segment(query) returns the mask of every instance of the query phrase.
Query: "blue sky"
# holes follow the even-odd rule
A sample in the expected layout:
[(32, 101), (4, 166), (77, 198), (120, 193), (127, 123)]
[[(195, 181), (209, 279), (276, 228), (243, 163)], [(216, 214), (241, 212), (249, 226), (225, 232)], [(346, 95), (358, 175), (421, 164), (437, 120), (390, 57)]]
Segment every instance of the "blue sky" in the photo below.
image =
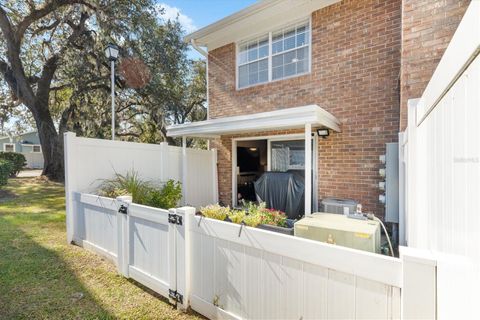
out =
[[(256, 2), (256, 0), (159, 0), (158, 2), (166, 11), (166, 18), (175, 18), (179, 13), (179, 20), (187, 31), (187, 32), (191, 32), (223, 18), (252, 4)], [(190, 56), (193, 58), (198, 58), (202, 56), (192, 50)]]

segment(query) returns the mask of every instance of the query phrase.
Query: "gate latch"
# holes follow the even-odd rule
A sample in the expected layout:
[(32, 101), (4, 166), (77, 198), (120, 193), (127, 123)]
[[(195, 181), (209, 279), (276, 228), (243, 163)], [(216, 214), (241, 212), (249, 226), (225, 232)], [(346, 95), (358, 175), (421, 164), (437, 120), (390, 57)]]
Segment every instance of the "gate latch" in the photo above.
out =
[(173, 224), (182, 225), (182, 217), (180, 215), (174, 214), (169, 214), (168, 219), (169, 223)]
[(169, 289), (169, 297), (174, 300), (174, 301), (178, 303), (183, 304), (183, 295), (179, 293), (175, 290)]
[(127, 206), (123, 205), (121, 205), (118, 210), (119, 213), (123, 214), (127, 214), (128, 209)]

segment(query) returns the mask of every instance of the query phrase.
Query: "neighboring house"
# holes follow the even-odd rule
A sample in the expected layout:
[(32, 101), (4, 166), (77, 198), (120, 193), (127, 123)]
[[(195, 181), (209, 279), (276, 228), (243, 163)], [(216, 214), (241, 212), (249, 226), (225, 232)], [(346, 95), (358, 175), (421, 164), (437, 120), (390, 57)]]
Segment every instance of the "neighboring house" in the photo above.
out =
[[(365, 210), (383, 217), (384, 205), (379, 202), (380, 170), (383, 166), (378, 157), (386, 153), (386, 143), (398, 141), (398, 134), (405, 128), (406, 100), (420, 96), (450, 40), (470, 1), (398, 0), (275, 0), (260, 2), (188, 35), (187, 40), (208, 59), (208, 120), (168, 127), (168, 135), (176, 137), (207, 137), (218, 150), (218, 183), (220, 202), (236, 206), (239, 198), (253, 198), (247, 189), (264, 171), (312, 170), (312, 179), (305, 179), (305, 213), (317, 210), (319, 200), (328, 197), (350, 198), (360, 202)], [(328, 129), (328, 136), (321, 138), (316, 134), (317, 129)], [(313, 136), (312, 143), (305, 143), (305, 136), (309, 140)]]
[(8, 136), (0, 137), (0, 151), (7, 152), (15, 152), (20, 153), (24, 155), (27, 161), (26, 168), (35, 169), (39, 169), (43, 168), (43, 156), (39, 138), (38, 133), (35, 131), (22, 134), (15, 136)]

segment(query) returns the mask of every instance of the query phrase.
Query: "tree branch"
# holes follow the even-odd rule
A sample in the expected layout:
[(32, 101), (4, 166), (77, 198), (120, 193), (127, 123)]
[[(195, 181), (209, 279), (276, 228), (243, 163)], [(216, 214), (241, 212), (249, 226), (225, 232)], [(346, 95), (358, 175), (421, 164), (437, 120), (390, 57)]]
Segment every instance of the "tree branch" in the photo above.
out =
[(20, 43), (16, 40), (13, 27), (6, 13), (0, 5), (0, 29), (2, 32), (6, 43), (8, 60), (11, 65), (7, 65), (3, 60), (3, 73), (6, 78), (12, 78), (8, 83), (15, 95), (24, 100), (28, 100), (30, 106), (33, 102), (34, 96), (33, 91), (28, 84), (28, 79), (26, 78), (22, 63), (20, 59)]
[(0, 72), (10, 88), (10, 92), (11, 90), (13, 97), (14, 95), (14, 100), (21, 99), (21, 94), (18, 87), (17, 82), (13, 73), (13, 72), (7, 63), (2, 60), (0, 60)]
[(38, 28), (32, 31), (32, 35), (38, 35), (44, 32), (44, 31), (48, 31), (56, 28), (61, 22), (61, 20), (55, 20), (52, 24), (48, 25), (41, 26)]
[[(48, 59), (44, 65), (40, 79), (38, 83), (37, 94), (37, 99), (43, 101), (48, 101), (50, 91), (50, 87), (54, 76), (58, 66), (58, 62), (63, 54), (67, 49), (69, 44), (79, 37), (85, 30), (85, 23), (90, 15), (82, 12), (78, 25), (72, 25), (73, 32), (68, 38), (67, 42), (63, 48), (61, 48), (60, 52), (54, 55)], [(48, 108), (48, 103), (39, 105), (46, 105)]]
[(20, 22), (17, 26), (15, 36), (16, 40), (20, 43), (24, 35), (26, 30), (31, 24), (40, 19), (48, 15), (56, 10), (61, 7), (69, 5), (77, 4), (81, 4), (86, 6), (92, 9), (96, 8), (85, 0), (52, 0), (47, 3), (42, 7), (33, 11)]

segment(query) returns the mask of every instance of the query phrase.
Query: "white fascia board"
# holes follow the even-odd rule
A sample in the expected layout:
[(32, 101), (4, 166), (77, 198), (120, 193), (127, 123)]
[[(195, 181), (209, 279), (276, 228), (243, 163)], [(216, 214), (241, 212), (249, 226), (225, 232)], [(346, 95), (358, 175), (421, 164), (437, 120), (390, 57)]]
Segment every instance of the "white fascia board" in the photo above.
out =
[(198, 46), (207, 47), (209, 51), (230, 43), (238, 42), (244, 39), (254, 37), (263, 33), (269, 32), (296, 20), (309, 17), (312, 12), (341, 1), (339, 0), (264, 0), (242, 10), (190, 34), (185, 37), (185, 41), (190, 42), (193, 38)]
[(223, 134), (230, 134), (246, 132), (279, 129), (303, 128), (308, 122), (314, 126), (326, 127), (339, 132), (340, 130), (340, 123), (334, 116), (316, 105), (308, 105), (310, 106), (298, 107), (260, 113), (222, 118), (191, 123), (190, 124), (174, 125), (167, 128), (167, 135), (173, 137), (184, 136), (207, 137), (217, 137)]

